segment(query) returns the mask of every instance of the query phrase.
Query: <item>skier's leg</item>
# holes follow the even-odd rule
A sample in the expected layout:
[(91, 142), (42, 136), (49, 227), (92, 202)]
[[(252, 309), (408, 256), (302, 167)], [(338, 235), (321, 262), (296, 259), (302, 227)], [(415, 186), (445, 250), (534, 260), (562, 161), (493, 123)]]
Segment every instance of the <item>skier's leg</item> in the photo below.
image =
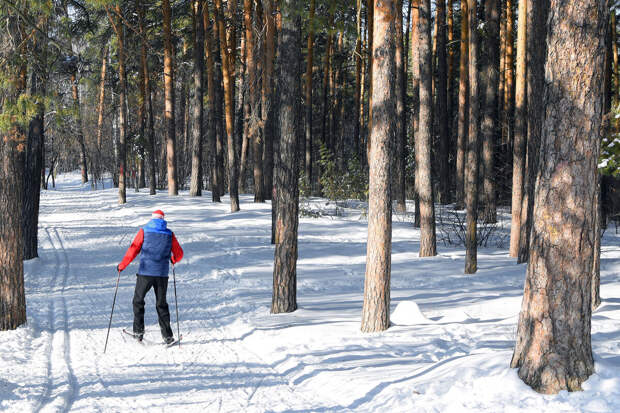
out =
[(144, 276), (138, 275), (136, 277), (136, 283), (133, 300), (133, 309), (134, 315), (133, 332), (136, 334), (144, 334), (144, 311), (145, 303), (144, 298), (151, 286), (148, 278), (152, 278)]
[(154, 288), (156, 297), (156, 306), (160, 328), (161, 329), (162, 337), (165, 339), (173, 336), (172, 330), (170, 324), (170, 318), (169, 307), (166, 298), (168, 282), (168, 277), (155, 277), (156, 279)]

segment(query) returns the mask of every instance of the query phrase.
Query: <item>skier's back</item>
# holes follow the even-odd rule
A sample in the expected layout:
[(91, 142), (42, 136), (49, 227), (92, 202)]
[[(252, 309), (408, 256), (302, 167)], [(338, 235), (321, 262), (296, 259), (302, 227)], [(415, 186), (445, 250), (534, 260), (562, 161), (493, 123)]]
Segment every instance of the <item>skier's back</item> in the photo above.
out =
[(152, 219), (142, 228), (138, 232), (122, 261), (117, 267), (118, 271), (123, 271), (141, 251), (140, 264), (137, 276), (133, 302), (134, 319), (133, 328), (134, 335), (138, 340), (142, 339), (144, 332), (144, 298), (152, 286), (156, 297), (156, 306), (161, 333), (166, 343), (170, 343), (174, 341), (172, 330), (170, 326), (170, 316), (166, 297), (170, 262), (174, 264), (180, 261), (183, 256), (183, 251), (173, 232), (167, 228), (167, 223), (164, 219), (164, 214), (160, 209), (152, 213)]

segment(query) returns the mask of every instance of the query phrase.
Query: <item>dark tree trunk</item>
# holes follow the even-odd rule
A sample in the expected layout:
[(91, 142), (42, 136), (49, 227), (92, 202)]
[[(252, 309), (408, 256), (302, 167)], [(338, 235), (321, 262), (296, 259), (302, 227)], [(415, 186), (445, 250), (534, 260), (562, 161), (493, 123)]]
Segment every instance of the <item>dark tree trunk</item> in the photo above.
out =
[(209, 13), (208, 2), (204, 2), (203, 9), (203, 25), (205, 37), (205, 42), (204, 47), (206, 59), (207, 91), (208, 96), (207, 105), (207, 117), (208, 121), (207, 134), (207, 140), (209, 148), (209, 162), (211, 169), (211, 182), (212, 202), (221, 202), (220, 197), (219, 183), (221, 178), (219, 174), (219, 169), (217, 153), (217, 127), (218, 121), (216, 118), (216, 109), (217, 99), (216, 94), (214, 54), (213, 48), (215, 27), (211, 23)]
[(313, 63), (314, 27), (313, 29), (315, 10), (315, 0), (310, 0), (310, 6), (308, 24), (307, 53), (305, 87), (305, 167), (306, 183), (310, 189), (313, 181), (312, 178), (312, 153), (313, 149), (312, 120), (313, 109), (312, 105), (313, 85)]
[[(354, 114), (354, 126), (353, 138), (354, 152), (357, 156), (359, 152), (360, 144), (360, 124), (362, 120), (363, 114), (361, 110), (362, 98), (363, 100), (362, 91), (362, 0), (356, 0), (356, 30), (355, 63), (355, 96), (353, 112)], [(312, 0), (312, 15), (314, 15), (314, 0)], [(308, 62), (308, 67), (311, 67), (311, 61)], [(310, 48), (310, 43), (308, 43), (308, 47)]]
[(528, 257), (533, 216), (535, 183), (538, 170), (540, 146), (544, 116), (544, 75), (547, 47), (546, 43), (538, 39), (547, 39), (546, 24), (549, 6), (549, 0), (542, 0), (538, 2), (528, 2), (527, 21), (527, 63), (528, 67), (527, 74), (527, 115), (528, 119), (527, 126), (527, 146), (526, 165), (521, 224), (520, 249), (518, 263), (528, 262)]
[(467, 160), (465, 176), (466, 231), (466, 250), (465, 273), (470, 274), (477, 272), (477, 219), (478, 197), (478, 166), (479, 162), (478, 151), (479, 116), (477, 59), (478, 61), (477, 6), (476, 0), (468, 0), (469, 51), (469, 126), (467, 144)]
[(439, 149), (438, 153), (439, 173), (439, 202), (444, 205), (450, 203), (449, 166), (449, 129), (447, 83), (446, 38), (445, 11), (445, 0), (437, 0), (437, 15), (436, 19), (437, 23), (437, 85), (436, 92), (437, 122), (439, 129)]
[(545, 117), (542, 136), (540, 168), (537, 178), (532, 235), (522, 307), (519, 319), (516, 345), (511, 366), (519, 368), (519, 377), (536, 391), (549, 394), (563, 390), (574, 391), (581, 390), (581, 385), (594, 371), (591, 341), (591, 288), (596, 239), (597, 164), (602, 133), (603, 99), (602, 95), (605, 46), (604, 40), (608, 24), (609, 11), (606, 2), (592, 0), (577, 2), (551, 0), (547, 25), (547, 62), (545, 70), (546, 78), (554, 81), (545, 83), (544, 94)]
[(274, 141), (276, 125), (275, 124), (275, 115), (274, 76), (274, 64), (275, 50), (276, 28), (274, 18), (274, 11), (273, 0), (263, 0), (263, 4), (266, 34), (265, 34), (263, 74), (262, 83), (262, 121), (264, 126), (263, 131), (264, 144), (263, 149), (263, 172), (264, 194), (265, 199), (272, 199), (273, 178), (274, 164)]
[(494, 161), (498, 119), (498, 111), (499, 63), (499, 37), (500, 13), (499, 0), (485, 0), (486, 32), (486, 50), (487, 60), (484, 74), (485, 78), (485, 103), (483, 111), (483, 118), (481, 126), (483, 143), (482, 148), (482, 162), (484, 166), (483, 184), (484, 204), (483, 218), (486, 223), (497, 223), (496, 200), (496, 192), (494, 166)]
[(420, 211), (420, 257), (436, 256), (436, 248), (435, 215), (432, 181), (431, 150), (432, 132), (432, 71), (431, 28), (431, 17), (430, 0), (422, 0), (419, 7), (418, 26), (419, 44), (418, 42), (420, 86), (419, 93), (418, 133), (415, 138), (416, 175), (415, 173), (416, 191), (419, 197)]
[[(44, 117), (45, 105), (42, 99), (37, 100), (37, 112), (33, 119), (30, 121), (24, 171), (23, 224), (24, 248), (24, 254), (23, 259), (27, 260), (38, 257), (38, 230), (39, 210), (41, 179), (41, 171), (43, 163), (44, 131)], [(46, 92), (46, 87), (45, 74), (41, 72), (39, 68), (33, 68), (31, 84), (31, 95), (45, 96)], [(41, 48), (38, 42), (35, 48), (35, 53), (41, 53)]]
[(297, 11), (300, 6), (300, 0), (283, 0), (281, 4), (282, 22), (282, 41), (278, 44), (280, 61), (288, 63), (280, 66), (280, 136), (276, 178), (277, 208), (276, 213), (276, 241), (273, 280), (273, 291), (271, 313), (291, 312), (297, 309), (296, 294), (296, 264), (298, 252), (297, 240), (298, 236), (298, 185), (297, 144), (301, 130), (298, 116), (301, 100), (301, 86), (299, 81), (301, 60), (301, 20)]
[[(392, 208), (391, 203), (391, 176), (390, 169), (393, 136), (395, 132), (395, 121), (392, 116), (396, 108), (395, 90), (398, 86), (395, 80), (395, 40), (397, 0), (374, 0), (374, 22), (372, 56), (373, 73), (372, 98), (372, 127), (370, 131), (369, 176), (368, 238), (361, 328), (363, 332), (385, 331), (389, 327), (391, 256)], [(430, 0), (426, 0), (428, 7), (427, 17), (430, 17)]]
[(202, 160), (203, 138), (203, 83), (204, 61), (204, 37), (203, 14), (203, 0), (196, 0), (194, 4), (195, 40), (193, 50), (193, 58), (194, 62), (193, 71), (194, 92), (192, 102), (192, 108), (191, 155), (192, 163), (190, 187), (189, 196), (202, 196)]
[(402, 0), (396, 0), (395, 5), (396, 10), (395, 27), (395, 45), (395, 85), (394, 94), (396, 109), (395, 114), (394, 135), (394, 151), (392, 151), (393, 166), (393, 197), (396, 202), (395, 209), (399, 212), (406, 212), (405, 178), (406, 152), (404, 142), (405, 136), (403, 132), (405, 112), (405, 91), (403, 87), (404, 75), (404, 66), (405, 56), (403, 52), (403, 27)]
[[(419, 138), (419, 122), (420, 96), (419, 92), (420, 88), (420, 68), (419, 39), (418, 20), (419, 22), (419, 8), (420, 0), (412, 0), (411, 26), (412, 30), (411, 37), (411, 56), (412, 66), (411, 70), (412, 74), (411, 78), (412, 88), (412, 100), (413, 104), (411, 120), (412, 120), (412, 129), (413, 133), (411, 145), (414, 149)], [(415, 170), (414, 175), (414, 227), (420, 228), (420, 208), (419, 197), (417, 191), (417, 187), (415, 183), (417, 172)]]
[(601, 246), (602, 226), (601, 211), (602, 207), (601, 200), (602, 202), (601, 193), (601, 176), (599, 172), (597, 175), (597, 183), (596, 188), (597, 192), (595, 202), (594, 240), (594, 253), (592, 271), (591, 305), (592, 312), (601, 304), (600, 289), (600, 262)]
[[(23, 197), (23, 165), (27, 141), (27, 137), (19, 125), (13, 123), (0, 130), (0, 214), (2, 218), (0, 222), (0, 331), (15, 329), (26, 322), (26, 301), (24, 284), (23, 261), (22, 207)], [(3, 65), (4, 75), (9, 79), (3, 86), (5, 92), (2, 101), (3, 105), (2, 112), (15, 108), (18, 98), (25, 88), (25, 83), (19, 80), (19, 69), (14, 63)], [(20, 30), (18, 29), (17, 18), (7, 18), (8, 38), (14, 41), (12, 52), (18, 53), (15, 48), (21, 41)]]

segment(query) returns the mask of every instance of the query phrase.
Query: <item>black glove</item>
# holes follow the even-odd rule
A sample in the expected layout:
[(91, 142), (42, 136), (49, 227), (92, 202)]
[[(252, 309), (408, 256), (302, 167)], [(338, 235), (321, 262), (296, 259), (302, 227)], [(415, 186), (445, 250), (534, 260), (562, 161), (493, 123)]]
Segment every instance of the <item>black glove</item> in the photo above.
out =
[(119, 267), (119, 265), (117, 265), (116, 268), (117, 272), (119, 272), (120, 274), (121, 271)]

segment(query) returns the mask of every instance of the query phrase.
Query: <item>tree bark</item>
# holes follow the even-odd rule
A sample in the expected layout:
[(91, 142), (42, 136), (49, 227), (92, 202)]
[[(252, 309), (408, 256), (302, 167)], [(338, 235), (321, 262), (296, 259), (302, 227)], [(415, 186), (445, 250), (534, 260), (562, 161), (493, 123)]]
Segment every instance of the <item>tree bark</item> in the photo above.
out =
[(549, 0), (543, 0), (539, 2), (528, 2), (527, 43), (527, 114), (528, 118), (526, 168), (522, 207), (520, 246), (518, 263), (528, 262), (528, 259), (534, 203), (534, 195), (535, 183), (538, 170), (540, 145), (544, 118), (544, 74), (547, 49), (546, 43), (538, 40), (547, 38), (546, 23), (549, 6)]
[(207, 139), (209, 150), (209, 159), (211, 178), (211, 182), (212, 202), (221, 202), (220, 198), (219, 183), (221, 178), (218, 172), (217, 153), (217, 131), (216, 108), (217, 99), (216, 94), (214, 58), (213, 55), (213, 30), (215, 30), (211, 23), (209, 13), (208, 2), (205, 1), (203, 7), (203, 20), (204, 36), (205, 40), (204, 49), (206, 64), (207, 96), (207, 117), (208, 121), (207, 132)]
[[(24, 246), (23, 241), (22, 213), (23, 191), (23, 164), (27, 142), (27, 138), (23, 130), (17, 122), (13, 122), (7, 127), (0, 129), (0, 213), (2, 217), (0, 221), (0, 331), (15, 329), (26, 322), (26, 301), (24, 284), (23, 261)], [(14, 59), (9, 59), (9, 63), (4, 65), (3, 70), (8, 81), (3, 84), (4, 94), (2, 101), (2, 112), (15, 108), (18, 98), (25, 88), (24, 82), (19, 79), (20, 75), (19, 63), (14, 63)], [(12, 49), (8, 52), (18, 54), (17, 46), (22, 40), (16, 17), (12, 16), (7, 21), (8, 38), (13, 39)], [(24, 62), (26, 57), (22, 54), (18, 59)]]
[(296, 264), (298, 252), (298, 182), (297, 145), (301, 130), (298, 120), (298, 113), (301, 101), (301, 85), (299, 81), (301, 61), (301, 20), (297, 11), (300, 6), (300, 0), (283, 0), (281, 4), (282, 22), (282, 38), (278, 45), (280, 61), (288, 63), (280, 66), (280, 133), (280, 141), (276, 173), (276, 193), (277, 197), (276, 210), (276, 241), (273, 280), (273, 291), (271, 313), (291, 312), (297, 310), (296, 293)]
[(263, 6), (265, 22), (265, 36), (263, 73), (262, 86), (262, 120), (264, 125), (263, 132), (264, 143), (263, 160), (264, 167), (263, 171), (264, 193), (265, 199), (272, 199), (274, 160), (274, 138), (276, 134), (275, 115), (274, 76), (275, 43), (276, 35), (276, 29), (274, 17), (274, 9), (273, 0), (263, 0)]
[(202, 196), (202, 173), (203, 129), (203, 83), (204, 61), (204, 31), (203, 14), (204, 0), (194, 0), (193, 6), (195, 25), (195, 36), (193, 48), (193, 73), (194, 93), (192, 101), (192, 112), (191, 155), (191, 175), (189, 196)]
[[(36, 65), (32, 68), (31, 83), (31, 95), (36, 97), (37, 110), (35, 116), (30, 120), (24, 166), (23, 213), (23, 244), (24, 248), (23, 259), (27, 260), (38, 257), (38, 228), (41, 180), (41, 172), (43, 165), (44, 133), (44, 121), (45, 107), (44, 98), (46, 94), (46, 74), (43, 68)], [(41, 44), (44, 40), (41, 36), (37, 36), (33, 46), (34, 54), (43, 61), (46, 61), (46, 46)]]
[(486, 51), (487, 59), (485, 71), (485, 82), (485, 102), (481, 128), (483, 141), (482, 158), (484, 174), (483, 182), (484, 204), (483, 218), (485, 223), (497, 223), (496, 194), (494, 161), (498, 119), (498, 104), (499, 62), (499, 43), (500, 9), (499, 0), (485, 0), (486, 30)]
[(403, 87), (404, 75), (405, 56), (403, 50), (403, 15), (402, 10), (403, 0), (395, 0), (395, 7), (396, 17), (394, 23), (395, 37), (394, 41), (395, 53), (395, 82), (394, 96), (396, 108), (395, 115), (396, 118), (394, 126), (394, 147), (392, 159), (394, 160), (392, 167), (393, 171), (392, 192), (396, 211), (403, 213), (406, 212), (405, 175), (406, 158), (405, 143), (405, 136), (402, 129), (406, 126), (403, 120), (405, 116), (405, 91)]
[(474, 274), (477, 270), (477, 236), (478, 180), (479, 159), (478, 154), (479, 114), (478, 74), (477, 67), (478, 56), (477, 11), (477, 0), (468, 0), (469, 54), (469, 125), (467, 145), (467, 162), (465, 176), (466, 231), (466, 249), (465, 274)]
[[(419, 30), (418, 29), (420, 0), (412, 0), (411, 27), (411, 55), (412, 69), (411, 67), (412, 99), (413, 104), (412, 111), (412, 139), (411, 146), (415, 149), (419, 136), (419, 127), (420, 77)], [(417, 171), (414, 174), (414, 228), (420, 228), (420, 206), (416, 183)]]
[(461, 28), (460, 51), (459, 76), (459, 94), (458, 101), (459, 105), (458, 122), (457, 154), (456, 161), (456, 208), (461, 209), (464, 205), (465, 194), (464, 179), (466, 148), (468, 128), (468, 117), (469, 111), (468, 107), (469, 85), (468, 63), (469, 53), (469, 36), (468, 18), (464, 17), (468, 15), (468, 0), (461, 0)]
[(432, 129), (432, 73), (431, 30), (431, 17), (430, 0), (423, 0), (419, 3), (418, 16), (418, 31), (419, 41), (418, 45), (420, 86), (419, 91), (419, 108), (418, 119), (419, 129), (415, 139), (416, 174), (415, 175), (416, 191), (419, 197), (420, 209), (420, 257), (436, 256), (435, 216), (432, 180), (431, 151)]
[(517, 45), (517, 63), (515, 95), (514, 138), (513, 161), (512, 198), (512, 211), (511, 233), (509, 255), (512, 257), (518, 257), (520, 244), (522, 208), (526, 154), (527, 132), (527, 106), (526, 95), (527, 91), (526, 80), (527, 73), (526, 58), (527, 36), (527, 27), (526, 23), (527, 7), (528, 0), (520, 0), (518, 12), (519, 17), (518, 22)]
[[(361, 91), (362, 93), (362, 0), (356, 0), (356, 33), (355, 54), (354, 58), (355, 64), (355, 93), (353, 123), (353, 137), (354, 153), (359, 155), (360, 143), (360, 124), (362, 120), (363, 114), (361, 111), (361, 107), (363, 97)], [(314, 0), (312, 0), (311, 6), (312, 16), (314, 15)], [(308, 48), (310, 51), (310, 43), (308, 43)]]
[(176, 154), (175, 117), (174, 68), (174, 51), (172, 43), (171, 22), (171, 10), (169, 0), (162, 0), (163, 24), (164, 46), (164, 79), (165, 109), (164, 113), (165, 119), (166, 145), (166, 155), (168, 187), (168, 195), (178, 195)]
[(603, 86), (604, 40), (608, 23), (609, 11), (606, 2), (591, 0), (579, 2), (552, 0), (547, 25), (547, 62), (545, 70), (546, 78), (554, 81), (545, 83), (544, 94), (545, 115), (541, 147), (541, 166), (537, 178), (531, 246), (517, 336), (517, 340), (511, 366), (519, 368), (519, 377), (536, 391), (549, 394), (565, 390), (572, 391), (581, 390), (581, 385), (594, 371), (591, 342), (591, 294), (592, 272), (595, 253), (596, 226), (597, 168), (600, 140), (602, 134), (603, 98), (600, 92)]
[(230, 24), (225, 24), (221, 0), (215, 0), (215, 4), (221, 52), (224, 91), (226, 131), (228, 147), (229, 191), (231, 206), (231, 212), (235, 212), (239, 211), (238, 179), (238, 161), (234, 130), (234, 89), (235, 67), (236, 33), (235, 35), (234, 17), (236, 16), (236, 1), (230, 1), (228, 5), (227, 16)]
[(372, 54), (373, 58), (372, 113), (372, 128), (370, 132), (368, 236), (361, 330), (366, 333), (386, 330), (389, 326), (390, 296), (392, 208), (391, 203), (391, 180), (390, 175), (391, 141), (395, 132), (393, 115), (395, 108), (395, 90), (398, 86), (395, 81), (395, 51), (396, 9), (398, 1), (390, 0), (374, 0), (374, 21)]
[(100, 76), (98, 105), (97, 108), (98, 117), (96, 137), (97, 151), (96, 172), (98, 176), (94, 179), (101, 179), (103, 170), (102, 159), (102, 154), (103, 126), (105, 102), (105, 82), (107, 70), (107, 64), (109, 48), (107, 43), (102, 53), (102, 60)]
[(445, 17), (446, 11), (445, 4), (445, 0), (436, 0), (437, 9), (436, 13), (437, 29), (437, 86), (436, 90), (437, 112), (437, 121), (439, 128), (439, 149), (438, 153), (439, 173), (439, 202), (444, 205), (450, 203), (449, 166), (449, 136), (447, 71), (446, 64), (446, 32)]
[(506, 146), (507, 150), (506, 156), (509, 163), (511, 158), (513, 133), (512, 126), (514, 111), (514, 4), (515, 0), (506, 0), (506, 27), (505, 34), (506, 38), (505, 53), (504, 90), (503, 119), (502, 132), (503, 142)]

